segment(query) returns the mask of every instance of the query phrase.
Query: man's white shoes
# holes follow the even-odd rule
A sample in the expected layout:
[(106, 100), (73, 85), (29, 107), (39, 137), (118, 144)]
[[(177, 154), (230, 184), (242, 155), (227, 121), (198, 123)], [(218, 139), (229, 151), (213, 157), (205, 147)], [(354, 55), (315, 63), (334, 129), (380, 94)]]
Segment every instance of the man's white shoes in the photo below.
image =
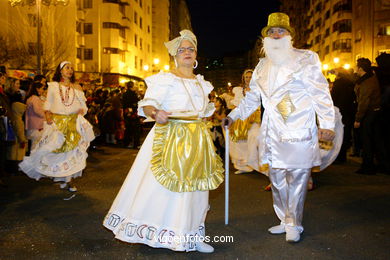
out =
[(268, 231), (272, 234), (282, 234), (286, 232), (285, 225), (283, 224), (279, 224), (281, 225), (274, 226), (268, 229)]
[(274, 226), (268, 229), (268, 231), (272, 234), (281, 234), (286, 233), (286, 241), (289, 242), (299, 242), (300, 240), (300, 234), (304, 231), (295, 226), (292, 226), (281, 224), (280, 225)]
[(205, 253), (212, 253), (214, 252), (214, 248), (210, 245), (204, 242), (197, 242), (196, 245), (196, 249), (198, 252)]
[(291, 226), (287, 225), (285, 226), (286, 234), (286, 241), (294, 243), (295, 242), (299, 242), (300, 238), (300, 230), (295, 226)]

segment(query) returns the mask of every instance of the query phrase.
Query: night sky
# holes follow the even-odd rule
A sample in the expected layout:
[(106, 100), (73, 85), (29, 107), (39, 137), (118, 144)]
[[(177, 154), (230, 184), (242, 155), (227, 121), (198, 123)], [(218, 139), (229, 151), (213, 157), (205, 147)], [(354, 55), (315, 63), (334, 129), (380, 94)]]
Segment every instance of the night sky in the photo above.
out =
[(254, 46), (254, 42), (260, 34), (262, 28), (266, 25), (268, 14), (277, 11), (280, 4), (278, 0), (193, 0), (186, 0), (191, 15), (191, 19), (194, 32), (198, 39), (198, 47), (199, 55), (206, 57), (220, 57), (230, 52), (248, 50)]

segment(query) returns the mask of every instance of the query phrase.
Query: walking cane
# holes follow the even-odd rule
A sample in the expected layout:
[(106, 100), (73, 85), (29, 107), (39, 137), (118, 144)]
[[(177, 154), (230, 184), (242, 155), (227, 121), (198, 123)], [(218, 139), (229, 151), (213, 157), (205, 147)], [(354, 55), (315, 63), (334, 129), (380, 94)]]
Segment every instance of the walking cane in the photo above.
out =
[(225, 225), (228, 225), (229, 213), (229, 137), (229, 129), (227, 125), (224, 125), (225, 131)]

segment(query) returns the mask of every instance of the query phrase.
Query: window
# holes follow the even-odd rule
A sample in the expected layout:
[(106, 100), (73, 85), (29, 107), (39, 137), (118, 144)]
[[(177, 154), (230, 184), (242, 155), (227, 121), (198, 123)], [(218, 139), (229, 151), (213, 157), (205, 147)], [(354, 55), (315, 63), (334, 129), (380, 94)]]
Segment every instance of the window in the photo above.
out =
[(135, 34), (134, 37), (134, 45), (137, 46), (138, 38), (137, 34)]
[(143, 68), (143, 61), (144, 60), (140, 59), (140, 68)]
[(330, 34), (330, 28), (327, 28), (325, 33), (325, 37), (328, 37)]
[(76, 56), (78, 59), (82, 59), (82, 48), (77, 48), (77, 52)]
[(137, 24), (138, 22), (138, 16), (137, 12), (134, 11), (134, 23)]
[(317, 28), (321, 27), (322, 20), (320, 17), (315, 23), (315, 28)]
[(117, 29), (121, 28), (121, 27), (119, 23), (107, 22), (103, 22), (103, 28), (112, 28)]
[(84, 60), (92, 60), (93, 58), (93, 49), (91, 48), (86, 48), (88, 49), (84, 49)]
[(142, 30), (143, 26), (143, 22), (142, 24), (143, 21), (141, 16), (140, 18), (139, 25)]
[(78, 21), (76, 21), (76, 32), (81, 33), (82, 33), (82, 22)]
[(139, 3), (139, 4), (142, 9), (143, 5), (143, 0), (140, 0)]
[(135, 56), (134, 62), (134, 66), (136, 70), (138, 66), (137, 67), (138, 63), (138, 58), (139, 57)]
[(148, 6), (147, 9), (147, 13), (150, 14), (150, 6)]
[(352, 32), (352, 23), (351, 19), (343, 19), (333, 24), (333, 32), (337, 32), (341, 33), (348, 32)]
[(143, 42), (142, 38), (140, 38), (139, 43), (140, 50), (142, 50), (143, 46)]
[(92, 34), (93, 32), (92, 23), (84, 23), (84, 34)]
[(351, 12), (352, 10), (352, 0), (342, 0), (335, 4), (333, 8), (333, 13), (340, 12), (338, 11)]
[(148, 24), (147, 29), (148, 33), (150, 33), (150, 26)]
[(123, 17), (127, 16), (126, 15), (125, 9), (125, 5), (119, 5), (119, 10)]
[(328, 10), (325, 15), (325, 19), (329, 19), (330, 17), (330, 10)]
[(340, 50), (342, 52), (351, 52), (352, 48), (351, 41), (351, 39), (340, 39), (333, 42), (333, 50)]
[(150, 44), (148, 44), (147, 46), (147, 50), (150, 54)]
[(37, 18), (36, 14), (28, 14), (28, 22), (31, 27), (37, 27)]
[(321, 39), (321, 35), (317, 35), (315, 38), (315, 44), (319, 43)]
[(330, 50), (329, 45), (325, 47), (325, 55), (328, 54), (329, 54), (329, 50), (330, 52), (329, 48)]
[(380, 25), (379, 27), (378, 36), (390, 36), (390, 24), (386, 24), (388, 25)]
[(114, 48), (106, 47), (104, 48), (103, 49), (103, 53), (106, 54), (119, 54), (120, 52), (121, 51), (117, 48)]
[(125, 38), (126, 38), (126, 32), (125, 28), (120, 28), (119, 33), (120, 37)]
[(83, 7), (87, 9), (88, 8), (92, 8), (92, 0), (83, 0)]
[(355, 42), (357, 42), (361, 41), (362, 37), (362, 31), (361, 30), (357, 30), (356, 33), (355, 38)]
[(320, 3), (318, 3), (315, 8), (316, 13), (317, 12), (321, 12), (322, 8), (322, 4)]
[(121, 51), (120, 53), (121, 61), (125, 63), (126, 61), (126, 52), (125, 51)]

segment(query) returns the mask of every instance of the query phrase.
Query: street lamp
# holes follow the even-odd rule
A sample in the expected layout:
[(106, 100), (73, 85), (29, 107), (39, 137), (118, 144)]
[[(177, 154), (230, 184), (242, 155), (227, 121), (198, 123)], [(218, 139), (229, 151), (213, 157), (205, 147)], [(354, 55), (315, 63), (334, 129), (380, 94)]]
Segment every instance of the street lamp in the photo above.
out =
[(58, 5), (62, 5), (64, 6), (68, 5), (70, 0), (8, 0), (11, 6), (14, 7), (19, 5), (20, 6), (29, 5), (31, 6), (36, 5), (37, 9), (37, 74), (41, 74), (41, 51), (42, 53), (41, 46), (41, 8), (42, 4), (46, 5), (47, 6), (54, 5), (54, 6)]

